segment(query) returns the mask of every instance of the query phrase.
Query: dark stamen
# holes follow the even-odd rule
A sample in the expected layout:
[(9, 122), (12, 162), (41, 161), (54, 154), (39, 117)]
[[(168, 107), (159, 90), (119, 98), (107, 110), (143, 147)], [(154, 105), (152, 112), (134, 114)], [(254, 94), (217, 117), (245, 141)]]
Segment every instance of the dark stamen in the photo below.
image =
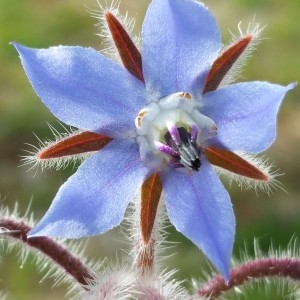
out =
[(201, 165), (200, 157), (199, 152), (195, 143), (191, 141), (191, 136), (189, 132), (183, 127), (178, 127), (180, 128), (177, 128), (179, 135), (181, 144), (177, 145), (173, 139), (169, 131), (164, 135), (164, 138), (167, 144), (176, 152), (178, 156), (177, 158), (180, 164), (195, 171), (198, 171)]

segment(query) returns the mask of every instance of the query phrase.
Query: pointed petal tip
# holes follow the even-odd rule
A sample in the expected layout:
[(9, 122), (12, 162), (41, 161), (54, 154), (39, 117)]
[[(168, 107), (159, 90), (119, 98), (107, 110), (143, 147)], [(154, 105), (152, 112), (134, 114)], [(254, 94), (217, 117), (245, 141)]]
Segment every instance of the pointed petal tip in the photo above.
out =
[(28, 239), (42, 237), (46, 237), (46, 236), (48, 237), (52, 235), (47, 234), (38, 228), (40, 227), (38, 223), (37, 225), (36, 225), (27, 233), (27, 237)]
[[(201, 171), (191, 176), (187, 176), (178, 172), (169, 172), (166, 176), (163, 172), (162, 177), (167, 211), (170, 221), (175, 227), (180, 232), (193, 242), (204, 253), (214, 266), (223, 276), (228, 282), (229, 278), (230, 260), (231, 258), (235, 233), (235, 219), (229, 195), (216, 174), (207, 160), (203, 157)], [(186, 197), (189, 197), (189, 205), (186, 204)], [(188, 194), (183, 191), (188, 190)]]
[(229, 264), (222, 270), (220, 270), (221, 273), (224, 278), (226, 286), (227, 285), (228, 285), (230, 281), (230, 268)]
[(22, 51), (22, 47), (23, 49), (24, 47), (23, 45), (18, 43), (14, 41), (11, 41), (9, 44), (9, 45), (14, 47), (19, 54), (20, 55)]
[[(97, 234), (99, 232), (92, 231), (88, 231), (88, 228), (83, 223), (76, 220), (66, 220), (68, 219), (55, 220), (50, 214), (50, 217), (46, 214), (38, 224), (28, 232), (27, 236), (28, 238), (43, 237), (59, 238), (68, 239), (76, 239)], [(48, 220), (52, 218), (52, 220)]]
[(8, 44), (14, 47), (18, 52), (22, 51), (22, 49), (27, 48), (27, 47), (21, 44), (14, 41), (12, 41)]
[(287, 89), (290, 90), (295, 88), (298, 84), (298, 82), (294, 82), (290, 83), (288, 86), (287, 84)]
[(213, 265), (220, 273), (223, 276), (226, 283), (227, 285), (230, 280), (230, 262), (232, 254), (232, 252), (231, 250), (227, 256), (227, 257), (212, 259), (213, 258), (209, 258), (211, 261)]

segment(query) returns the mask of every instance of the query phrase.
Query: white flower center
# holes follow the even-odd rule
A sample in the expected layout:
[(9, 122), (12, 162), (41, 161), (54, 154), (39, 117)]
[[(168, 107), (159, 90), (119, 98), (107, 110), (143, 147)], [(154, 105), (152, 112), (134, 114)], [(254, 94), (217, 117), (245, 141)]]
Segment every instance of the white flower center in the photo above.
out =
[(196, 100), (189, 93), (179, 92), (167, 96), (156, 102), (152, 102), (141, 110), (135, 120), (137, 139), (140, 149), (140, 155), (142, 160), (148, 167), (160, 170), (168, 165), (177, 168), (184, 168), (190, 171), (198, 171), (201, 165), (201, 161), (200, 157), (203, 151), (203, 147), (206, 141), (216, 135), (217, 128), (213, 120), (199, 112)]

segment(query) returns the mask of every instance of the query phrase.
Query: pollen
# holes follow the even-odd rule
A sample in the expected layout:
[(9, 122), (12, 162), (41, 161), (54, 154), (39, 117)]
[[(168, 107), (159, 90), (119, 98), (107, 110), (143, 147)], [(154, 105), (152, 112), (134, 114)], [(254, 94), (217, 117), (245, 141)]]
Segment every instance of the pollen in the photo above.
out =
[(143, 110), (139, 112), (137, 117), (136, 120), (136, 125), (137, 127), (141, 127), (142, 125), (142, 121), (143, 117), (147, 115), (148, 111), (147, 113), (147, 110)]
[(211, 130), (213, 131), (217, 131), (217, 126), (214, 124), (211, 125)]
[(187, 93), (180, 93), (178, 96), (183, 99), (186, 100), (191, 100), (192, 98), (191, 94), (186, 92)]

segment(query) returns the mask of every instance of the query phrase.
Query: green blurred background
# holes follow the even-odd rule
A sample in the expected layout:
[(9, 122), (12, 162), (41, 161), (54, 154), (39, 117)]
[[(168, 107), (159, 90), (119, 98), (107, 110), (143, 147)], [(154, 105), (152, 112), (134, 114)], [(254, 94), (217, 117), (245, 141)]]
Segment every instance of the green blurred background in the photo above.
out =
[[(90, 46), (100, 50), (103, 45), (97, 34), (96, 19), (92, 18), (88, 10), (98, 8), (96, 0), (77, 1), (73, 0), (24, 0), (0, 0), (0, 7), (0, 197), (1, 205), (12, 207), (16, 201), (19, 203), (21, 212), (25, 211), (33, 198), (31, 209), (38, 218), (45, 212), (58, 188), (75, 169), (71, 167), (63, 171), (48, 170), (43, 173), (32, 171), (28, 172), (28, 167), (21, 167), (20, 156), (24, 154), (21, 149), (30, 149), (25, 143), (37, 145), (38, 142), (33, 133), (42, 139), (52, 138), (47, 122), (60, 129), (60, 125), (41, 103), (33, 91), (25, 76), (16, 51), (9, 45), (9, 41), (16, 41), (32, 47), (46, 47), (60, 44)], [(267, 251), (272, 241), (274, 248), (285, 247), (293, 236), (297, 238), (300, 233), (300, 162), (299, 158), (300, 142), (300, 92), (298, 87), (287, 95), (278, 119), (278, 139), (265, 154), (284, 175), (279, 178), (287, 193), (280, 190), (275, 191), (269, 196), (261, 192), (249, 191), (241, 191), (234, 183), (230, 189), (237, 220), (237, 231), (234, 252), (237, 257), (246, 244), (251, 255), (253, 248), (253, 239), (258, 237), (262, 250)], [(211, 1), (207, 0), (206, 3), (216, 17), (223, 33), (224, 43), (230, 38), (229, 29), (233, 32), (237, 32), (237, 24), (241, 21), (245, 28), (253, 18), (262, 25), (267, 25), (263, 33), (263, 40), (243, 71), (243, 80), (267, 80), (274, 83), (287, 84), (292, 81), (299, 81), (300, 55), (300, 35), (299, 0), (282, 1), (278, 0), (247, 0)], [(8, 293), (8, 299), (62, 299), (66, 292), (65, 286), (52, 288), (52, 278), (41, 281), (42, 275), (36, 271), (36, 267), (30, 257), (24, 264), (17, 260), (18, 252), (13, 252), (9, 255), (3, 252), (0, 267), (0, 289)], [(207, 265), (197, 248), (171, 229), (169, 239), (181, 243), (171, 251), (178, 253), (166, 261), (170, 267), (179, 269), (178, 278), (200, 278)], [(107, 256), (114, 258), (119, 246), (117, 242), (120, 233), (116, 230), (108, 234), (90, 240), (87, 254), (92, 260)], [(136, 19), (135, 34), (139, 31), (149, 0), (123, 0), (120, 6), (121, 12), (129, 11), (129, 16)], [(248, 299), (260, 299), (256, 296), (250, 295)]]

